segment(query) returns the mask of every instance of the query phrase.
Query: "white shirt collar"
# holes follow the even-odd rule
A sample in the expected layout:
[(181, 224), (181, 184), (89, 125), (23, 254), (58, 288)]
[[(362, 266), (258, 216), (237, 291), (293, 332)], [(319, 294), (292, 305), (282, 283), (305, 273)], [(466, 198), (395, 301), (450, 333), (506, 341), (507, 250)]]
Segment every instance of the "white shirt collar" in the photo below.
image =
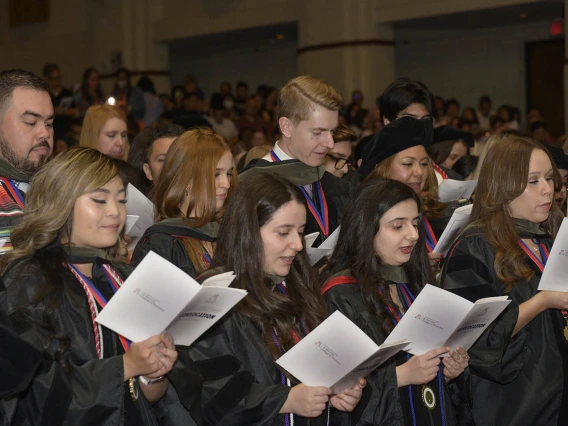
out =
[[(277, 141), (274, 146), (273, 150), (276, 155), (280, 160), (281, 161), (294, 159), (284, 152), (279, 146), (279, 141)], [(271, 162), (273, 161), (269, 153), (264, 157), (263, 158), (263, 159)]]

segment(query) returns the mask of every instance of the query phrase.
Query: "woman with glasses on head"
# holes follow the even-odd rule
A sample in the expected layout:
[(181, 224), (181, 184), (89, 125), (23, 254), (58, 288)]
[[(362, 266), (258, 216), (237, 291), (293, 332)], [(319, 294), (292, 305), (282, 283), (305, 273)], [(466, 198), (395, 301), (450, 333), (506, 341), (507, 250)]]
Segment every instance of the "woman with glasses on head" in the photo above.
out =
[(345, 177), (349, 170), (350, 160), (352, 153), (352, 146), (357, 140), (356, 134), (348, 127), (344, 125), (339, 125), (332, 133), (335, 146), (330, 150), (327, 153), (323, 163), (327, 172), (330, 173), (339, 178)]

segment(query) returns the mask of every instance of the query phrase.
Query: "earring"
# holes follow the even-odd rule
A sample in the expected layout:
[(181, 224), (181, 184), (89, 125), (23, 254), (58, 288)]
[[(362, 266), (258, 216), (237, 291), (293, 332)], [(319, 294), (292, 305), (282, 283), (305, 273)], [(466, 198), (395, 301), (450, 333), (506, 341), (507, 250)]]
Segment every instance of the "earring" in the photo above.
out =
[(188, 196), (189, 196), (189, 189), (187, 186), (185, 189), (185, 195)]

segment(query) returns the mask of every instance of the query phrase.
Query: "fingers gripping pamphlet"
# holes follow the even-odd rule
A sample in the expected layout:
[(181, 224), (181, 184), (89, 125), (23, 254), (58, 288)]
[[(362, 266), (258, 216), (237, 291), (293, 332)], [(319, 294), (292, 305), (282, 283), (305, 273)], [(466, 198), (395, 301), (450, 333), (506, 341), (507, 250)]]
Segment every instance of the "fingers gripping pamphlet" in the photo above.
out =
[(339, 311), (335, 312), (275, 362), (303, 383), (309, 386), (325, 386), (331, 388), (334, 393), (342, 393), (356, 384), (360, 378), (364, 378), (388, 359), (400, 351), (407, 344), (405, 340), (379, 346), (358, 327)]
[(385, 343), (391, 343), (403, 338), (408, 338), (409, 344), (402, 349), (414, 355), (421, 355), (433, 349), (447, 346), (455, 350), (458, 346), (468, 350), (481, 335), (486, 328), (496, 319), (511, 301), (505, 296), (481, 299), (473, 303), (446, 290), (427, 284), (385, 341)]
[(473, 205), (472, 204), (460, 207), (454, 210), (450, 220), (443, 232), (434, 249), (433, 252), (440, 253), (446, 255), (448, 251), (455, 239), (465, 227), (468, 224)]
[(547, 290), (564, 292), (568, 292), (568, 219), (564, 218), (551, 249), (542, 275), (539, 284), (538, 290)]
[(231, 271), (208, 279), (201, 285), (184, 272), (155, 253), (150, 251), (96, 318), (97, 322), (134, 342), (140, 342), (167, 329), (172, 335), (176, 344), (188, 346), (221, 318), (241, 300), (246, 296), (247, 291), (229, 287), (235, 276)]

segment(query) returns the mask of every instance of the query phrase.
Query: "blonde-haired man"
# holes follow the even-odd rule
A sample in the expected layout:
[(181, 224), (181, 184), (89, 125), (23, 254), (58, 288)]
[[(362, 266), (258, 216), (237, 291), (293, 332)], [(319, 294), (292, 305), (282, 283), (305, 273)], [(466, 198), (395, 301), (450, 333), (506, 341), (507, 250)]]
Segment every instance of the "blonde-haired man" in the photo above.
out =
[(338, 111), (343, 103), (342, 97), (335, 88), (317, 77), (309, 76), (300, 76), (291, 80), (280, 90), (278, 102), (278, 121), (282, 137), (276, 143), (272, 151), (260, 160), (256, 161), (240, 175), (241, 180), (260, 172), (270, 172), (282, 175), (290, 179), (300, 187), (307, 201), (308, 211), (305, 233), (319, 232), (320, 236), (314, 243), (315, 248), (328, 237), (339, 225), (343, 212), (353, 193), (351, 185), (326, 172), (323, 163), (328, 151), (335, 147), (332, 132), (338, 125)]

